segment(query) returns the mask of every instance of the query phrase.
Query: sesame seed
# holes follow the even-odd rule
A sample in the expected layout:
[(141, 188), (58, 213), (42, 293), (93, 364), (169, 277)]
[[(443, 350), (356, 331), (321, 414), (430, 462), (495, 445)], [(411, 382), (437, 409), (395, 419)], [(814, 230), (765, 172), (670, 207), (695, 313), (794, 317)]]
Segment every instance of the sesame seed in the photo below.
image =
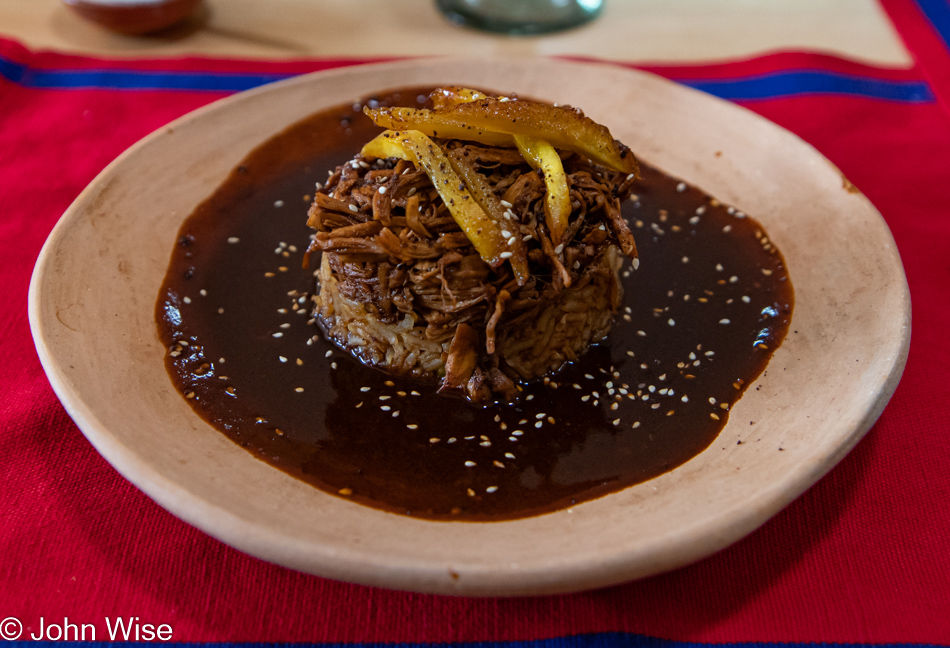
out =
[(186, 304), (190, 304), (191, 303), (191, 299), (189, 297), (185, 296), (182, 301)]
[(201, 289), (199, 292), (200, 295), (204, 297), (205, 296), (207, 296), (207, 292), (205, 289)]
[(716, 271), (720, 271), (720, 272), (724, 270), (724, 269), (722, 265), (723, 264), (717, 263), (715, 267)]
[(639, 330), (638, 329), (637, 334), (638, 336), (645, 337), (646, 335), (645, 331)]
[(290, 328), (290, 323), (282, 323), (279, 328), (286, 329)]
[(687, 256), (683, 256), (685, 257), (682, 257), (681, 262), (685, 264), (689, 262), (689, 260)]
[(359, 209), (356, 205), (352, 203), (348, 205), (349, 212), (350, 211), (354, 213), (358, 213)]
[(564, 248), (564, 244), (560, 244), (554, 249), (554, 253), (558, 255), (562, 253)]
[(683, 192), (685, 191), (687, 186), (684, 182), (680, 182), (676, 187), (677, 192)]
[(732, 226), (731, 225), (727, 225), (725, 226), (724, 226), (722, 231), (725, 233), (727, 233), (731, 232), (732, 228)]
[(240, 242), (240, 239), (237, 237), (229, 237), (228, 239), (228, 243), (231, 244), (235, 244)]
[(507, 238), (511, 236), (511, 234), (508, 230), (502, 229), (501, 232), (502, 237)]
[(668, 325), (670, 326), (674, 326), (675, 324), (675, 322), (671, 317), (668, 321)]
[(748, 296), (744, 296), (740, 299), (745, 303), (750, 303), (751, 301), (751, 300)]
[(710, 418), (715, 419), (713, 420), (719, 421), (720, 419), (720, 417), (715, 413), (710, 413)]
[(507, 209), (513, 208), (513, 204), (505, 200), (500, 200), (500, 204)]
[(285, 363), (287, 362), (287, 358), (283, 356), (278, 356), (278, 358), (281, 363)]
[(632, 262), (632, 266), (634, 270), (638, 270), (640, 263), (639, 258), (635, 258)]
[(385, 411), (386, 412), (391, 411), (391, 407), (385, 405), (380, 407), (381, 411)]
[(727, 325), (731, 323), (731, 322), (728, 318), (724, 318), (719, 321), (720, 324)]
[(337, 364), (336, 362), (332, 362), (330, 365), (331, 369), (336, 370), (338, 365)]
[(284, 206), (284, 201), (282, 200), (276, 200), (274, 204), (275, 207), (279, 208)]
[(304, 392), (304, 388), (300, 387), (298, 387), (294, 390), (299, 393), (300, 393)]
[(464, 464), (467, 467), (472, 467), (476, 466), (476, 463), (473, 461), (465, 461)]
[(509, 251), (506, 251), (499, 254), (499, 257), (503, 259), (507, 259), (512, 257), (513, 253)]
[(275, 338), (279, 338), (283, 336), (283, 333), (281, 332), (277, 332), (273, 334), (274, 339)]
[(386, 194), (387, 191), (387, 187), (385, 186), (380, 186), (378, 192), (381, 194)]
[(516, 236), (512, 236), (507, 240), (508, 245), (514, 245), (517, 240), (517, 238)]

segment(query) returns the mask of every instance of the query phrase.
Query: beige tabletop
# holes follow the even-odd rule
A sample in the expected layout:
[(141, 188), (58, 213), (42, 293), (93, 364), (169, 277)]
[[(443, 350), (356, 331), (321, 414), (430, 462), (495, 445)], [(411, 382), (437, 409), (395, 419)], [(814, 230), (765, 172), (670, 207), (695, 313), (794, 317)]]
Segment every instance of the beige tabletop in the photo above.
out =
[(432, 0), (210, 0), (188, 22), (159, 35), (147, 37), (119, 36), (81, 18), (57, 0), (3, 0), (0, 4), (0, 36), (16, 39), (29, 47), (120, 58), (198, 55), (269, 59), (458, 54), (515, 57), (541, 55), (577, 55), (624, 61), (655, 62), (729, 60), (782, 50), (809, 50), (830, 53), (867, 63), (907, 68), (912, 60), (876, 0), (609, 0), (601, 18), (586, 26), (551, 36), (509, 37), (486, 34), (451, 25), (439, 15)]

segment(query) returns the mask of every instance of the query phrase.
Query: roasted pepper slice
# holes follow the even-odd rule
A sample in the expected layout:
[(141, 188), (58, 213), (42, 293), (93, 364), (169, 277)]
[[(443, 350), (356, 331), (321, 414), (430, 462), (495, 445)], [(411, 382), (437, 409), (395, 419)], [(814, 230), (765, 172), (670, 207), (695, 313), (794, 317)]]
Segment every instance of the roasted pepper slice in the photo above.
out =
[(428, 97), (436, 110), (442, 110), (461, 103), (465, 103), (477, 100), (489, 98), (489, 96), (479, 91), (474, 89), (455, 86), (446, 86), (435, 89)]
[(560, 157), (554, 147), (546, 141), (526, 136), (515, 135), (515, 142), (522, 155), (532, 168), (541, 170), (544, 176), (546, 190), (544, 206), (546, 223), (555, 246), (561, 243), (571, 211), (570, 190)]
[(515, 257), (502, 233), (501, 225), (489, 216), (472, 196), (444, 153), (431, 139), (422, 133), (410, 130), (398, 132), (388, 131), (368, 142), (362, 149), (362, 155), (380, 158), (394, 157), (409, 160), (424, 169), (455, 220), (485, 262), (495, 269), (506, 260)]
[(448, 152), (448, 157), (454, 169), (462, 179), (475, 200), (490, 217), (501, 225), (503, 237), (507, 235), (507, 245), (512, 254), (510, 261), (516, 279), (519, 285), (524, 285), (528, 278), (529, 274), (526, 246), (517, 229), (517, 224), (506, 215), (506, 208), (501, 204), (501, 200), (494, 194), (490, 185), (483, 175), (476, 169), (474, 165), (456, 150)]
[(520, 135), (546, 140), (556, 148), (577, 152), (608, 168), (629, 173), (637, 173), (638, 165), (632, 153), (613, 139), (608, 129), (571, 108), (518, 99), (507, 101), (489, 97), (482, 99), (459, 103), (437, 110), (392, 107), (364, 108), (364, 112), (372, 118), (377, 125), (394, 130), (417, 130), (429, 136), (477, 141), (488, 145), (514, 147), (512, 135)]

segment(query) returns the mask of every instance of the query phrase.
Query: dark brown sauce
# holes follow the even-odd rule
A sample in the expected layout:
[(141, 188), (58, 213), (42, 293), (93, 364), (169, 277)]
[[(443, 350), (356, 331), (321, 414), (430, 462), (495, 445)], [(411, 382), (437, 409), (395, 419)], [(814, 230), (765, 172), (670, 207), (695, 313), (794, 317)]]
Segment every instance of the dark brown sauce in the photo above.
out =
[[(788, 329), (794, 297), (782, 257), (755, 220), (648, 166), (636, 199), (623, 206), (640, 251), (640, 270), (624, 269), (625, 305), (609, 338), (549, 381), (526, 385), (521, 404), (481, 409), (364, 366), (322, 339), (308, 322), (315, 262), (308, 271), (301, 268), (310, 233), (304, 222), (315, 182), (349, 158), (379, 130), (350, 105), (320, 113), (292, 127), (255, 150), (183, 224), (156, 307), (159, 335), (170, 352), (165, 363), (174, 383), (200, 416), (260, 459), (323, 490), (379, 509), (435, 520), (491, 521), (526, 517), (556, 510), (642, 482), (679, 466), (708, 447), (726, 423), (729, 408), (761, 372)], [(417, 90), (401, 92), (414, 102)]]

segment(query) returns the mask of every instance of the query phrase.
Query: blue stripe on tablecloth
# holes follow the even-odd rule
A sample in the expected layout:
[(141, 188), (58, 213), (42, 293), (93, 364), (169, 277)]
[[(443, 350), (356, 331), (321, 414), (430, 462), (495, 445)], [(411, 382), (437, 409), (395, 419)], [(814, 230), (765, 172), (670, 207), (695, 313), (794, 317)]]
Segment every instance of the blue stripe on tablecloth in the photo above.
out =
[(905, 81), (889, 80), (818, 70), (796, 70), (776, 72), (746, 77), (714, 79), (675, 79), (679, 82), (722, 98), (737, 101), (763, 100), (808, 95), (843, 95), (910, 103), (934, 102), (934, 95), (925, 81)]
[(916, 0), (916, 3), (922, 12), (927, 18), (937, 32), (947, 48), (950, 49), (950, 3), (946, 0)]
[[(760, 642), (708, 643), (671, 641), (629, 633), (614, 632), (610, 633), (596, 633), (529, 641), (488, 641), (429, 643), (417, 642), (385, 643), (381, 642), (363, 643), (280, 643), (250, 642), (194, 643), (173, 641), (174, 648), (942, 648), (935, 644), (891, 643), (860, 644), (856, 643)], [(61, 648), (63, 642), (51, 641), (28, 641), (19, 640), (4, 643), (11, 648)], [(107, 641), (70, 641), (71, 648), (114, 648), (115, 644)], [(122, 642), (127, 646), (142, 648), (162, 643)]]
[(33, 68), (0, 57), (0, 76), (25, 87), (39, 89), (92, 89), (115, 90), (173, 90), (227, 92), (238, 92), (293, 76), (289, 74), (254, 74), (100, 69), (57, 70)]
[[(789, 70), (744, 77), (708, 79), (674, 79), (684, 84), (729, 100), (760, 100), (809, 95), (841, 95), (910, 103), (930, 102), (935, 99), (926, 81), (883, 79), (822, 70)], [(292, 76), (288, 74), (270, 73), (249, 74), (137, 70), (89, 69), (59, 70), (34, 68), (0, 57), (0, 76), (25, 87), (44, 89), (163, 90), (237, 92)], [(950, 14), (946, 28), (950, 31)]]

